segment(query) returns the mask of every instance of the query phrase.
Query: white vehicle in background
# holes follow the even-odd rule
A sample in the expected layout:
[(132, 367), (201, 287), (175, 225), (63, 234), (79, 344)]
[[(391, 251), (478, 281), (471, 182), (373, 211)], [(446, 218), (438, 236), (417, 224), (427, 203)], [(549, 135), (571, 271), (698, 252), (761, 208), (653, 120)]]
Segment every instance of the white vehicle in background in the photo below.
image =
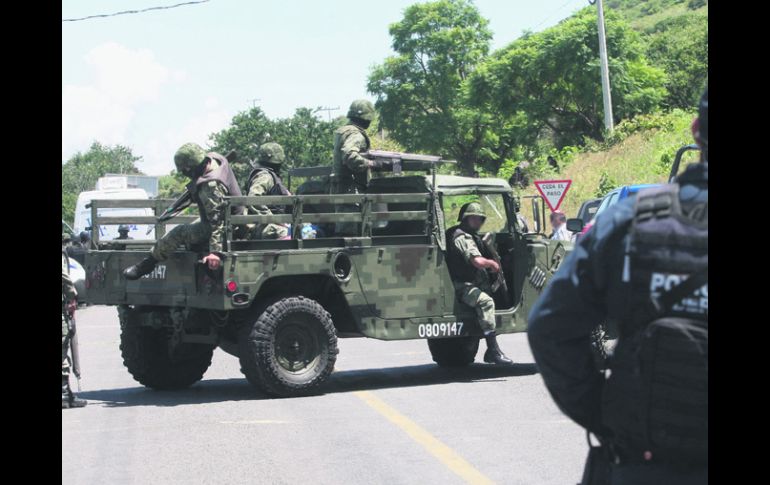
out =
[[(81, 192), (78, 197), (75, 210), (74, 225), (75, 234), (79, 235), (84, 230), (90, 232), (91, 222), (91, 208), (86, 207), (92, 200), (117, 199), (150, 199), (145, 189), (135, 188), (110, 188), (100, 190)], [(99, 210), (99, 216), (117, 217), (122, 216), (132, 217), (137, 216), (155, 216), (152, 208), (103, 208)], [(134, 239), (154, 239), (154, 225), (138, 224), (129, 224), (129, 236)], [(119, 235), (117, 225), (99, 225), (99, 239), (103, 241), (116, 239)]]
[(85, 271), (82, 265), (77, 261), (75, 259), (69, 258), (69, 273), (78, 294), (78, 301), (80, 304), (84, 304), (86, 300), (85, 299), (86, 288), (85, 283)]
[[(69, 273), (78, 293), (80, 303), (85, 302), (85, 272), (83, 267), (79, 262), (72, 258), (68, 258), (69, 262)], [(62, 219), (62, 232), (76, 237), (72, 228)], [(64, 242), (62, 248), (64, 251)]]

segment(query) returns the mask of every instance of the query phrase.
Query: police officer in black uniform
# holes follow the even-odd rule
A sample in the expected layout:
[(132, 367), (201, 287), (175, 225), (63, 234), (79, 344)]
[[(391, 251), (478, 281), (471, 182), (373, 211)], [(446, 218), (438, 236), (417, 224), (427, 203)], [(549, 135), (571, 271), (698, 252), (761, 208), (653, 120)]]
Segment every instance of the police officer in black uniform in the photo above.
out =
[[(598, 439), (602, 446), (591, 451), (582, 483), (641, 484), (705, 484), (708, 480), (708, 355), (708, 89), (699, 104), (699, 114), (691, 128), (701, 151), (700, 163), (692, 164), (671, 185), (645, 190), (600, 214), (594, 226), (580, 240), (529, 314), (528, 336), (532, 352), (548, 390), (562, 411)], [(591, 333), (601, 322), (618, 326), (618, 342), (607, 363), (609, 371), (598, 371), (591, 348)]]

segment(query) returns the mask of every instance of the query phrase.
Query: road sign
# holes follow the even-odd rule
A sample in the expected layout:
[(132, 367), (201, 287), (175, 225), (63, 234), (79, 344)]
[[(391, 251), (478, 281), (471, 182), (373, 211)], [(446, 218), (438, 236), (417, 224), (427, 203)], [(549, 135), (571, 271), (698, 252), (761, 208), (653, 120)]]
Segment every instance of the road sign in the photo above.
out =
[(553, 213), (558, 209), (562, 202), (566, 193), (572, 182), (571, 180), (543, 180), (541, 181), (533, 181), (536, 187), (545, 200)]

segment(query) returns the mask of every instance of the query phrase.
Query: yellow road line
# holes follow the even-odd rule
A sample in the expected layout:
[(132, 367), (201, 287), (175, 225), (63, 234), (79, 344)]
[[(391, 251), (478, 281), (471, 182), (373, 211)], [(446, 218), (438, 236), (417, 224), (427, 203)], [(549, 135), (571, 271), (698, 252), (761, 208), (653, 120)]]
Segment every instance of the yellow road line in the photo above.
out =
[(287, 421), (277, 420), (247, 420), (243, 421), (220, 421), (220, 424), (287, 424)]
[(484, 475), (450, 448), (407, 417), (401, 414), (369, 391), (358, 391), (353, 393), (371, 407), (400, 428), (452, 471), (470, 484), (478, 485), (495, 483)]

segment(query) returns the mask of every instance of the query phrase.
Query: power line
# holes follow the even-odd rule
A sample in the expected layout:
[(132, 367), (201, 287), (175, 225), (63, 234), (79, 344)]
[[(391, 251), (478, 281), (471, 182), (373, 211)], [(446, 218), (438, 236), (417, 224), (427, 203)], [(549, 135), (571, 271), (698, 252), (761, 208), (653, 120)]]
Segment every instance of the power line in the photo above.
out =
[(196, 1), (190, 1), (168, 6), (152, 7), (140, 10), (130, 10), (109, 14), (103, 14), (87, 16), (87, 17), (67, 19), (62, 19), (62, 22), (71, 22), (80, 21), (97, 18), (103, 18), (128, 14), (135, 14), (155, 10), (163, 10), (176, 8), (182, 6), (205, 3), (211, 0), (198, 0)]
[(559, 12), (570, 3), (573, 3), (578, 0), (569, 0), (563, 4), (555, 10), (553, 11), (545, 18), (531, 30), (535, 30), (542, 25), (547, 21), (551, 19), (555, 14)]
[(335, 111), (340, 109), (340, 107), (338, 106), (336, 107), (320, 107), (315, 111), (327, 111), (329, 121), (331, 121), (331, 111)]

